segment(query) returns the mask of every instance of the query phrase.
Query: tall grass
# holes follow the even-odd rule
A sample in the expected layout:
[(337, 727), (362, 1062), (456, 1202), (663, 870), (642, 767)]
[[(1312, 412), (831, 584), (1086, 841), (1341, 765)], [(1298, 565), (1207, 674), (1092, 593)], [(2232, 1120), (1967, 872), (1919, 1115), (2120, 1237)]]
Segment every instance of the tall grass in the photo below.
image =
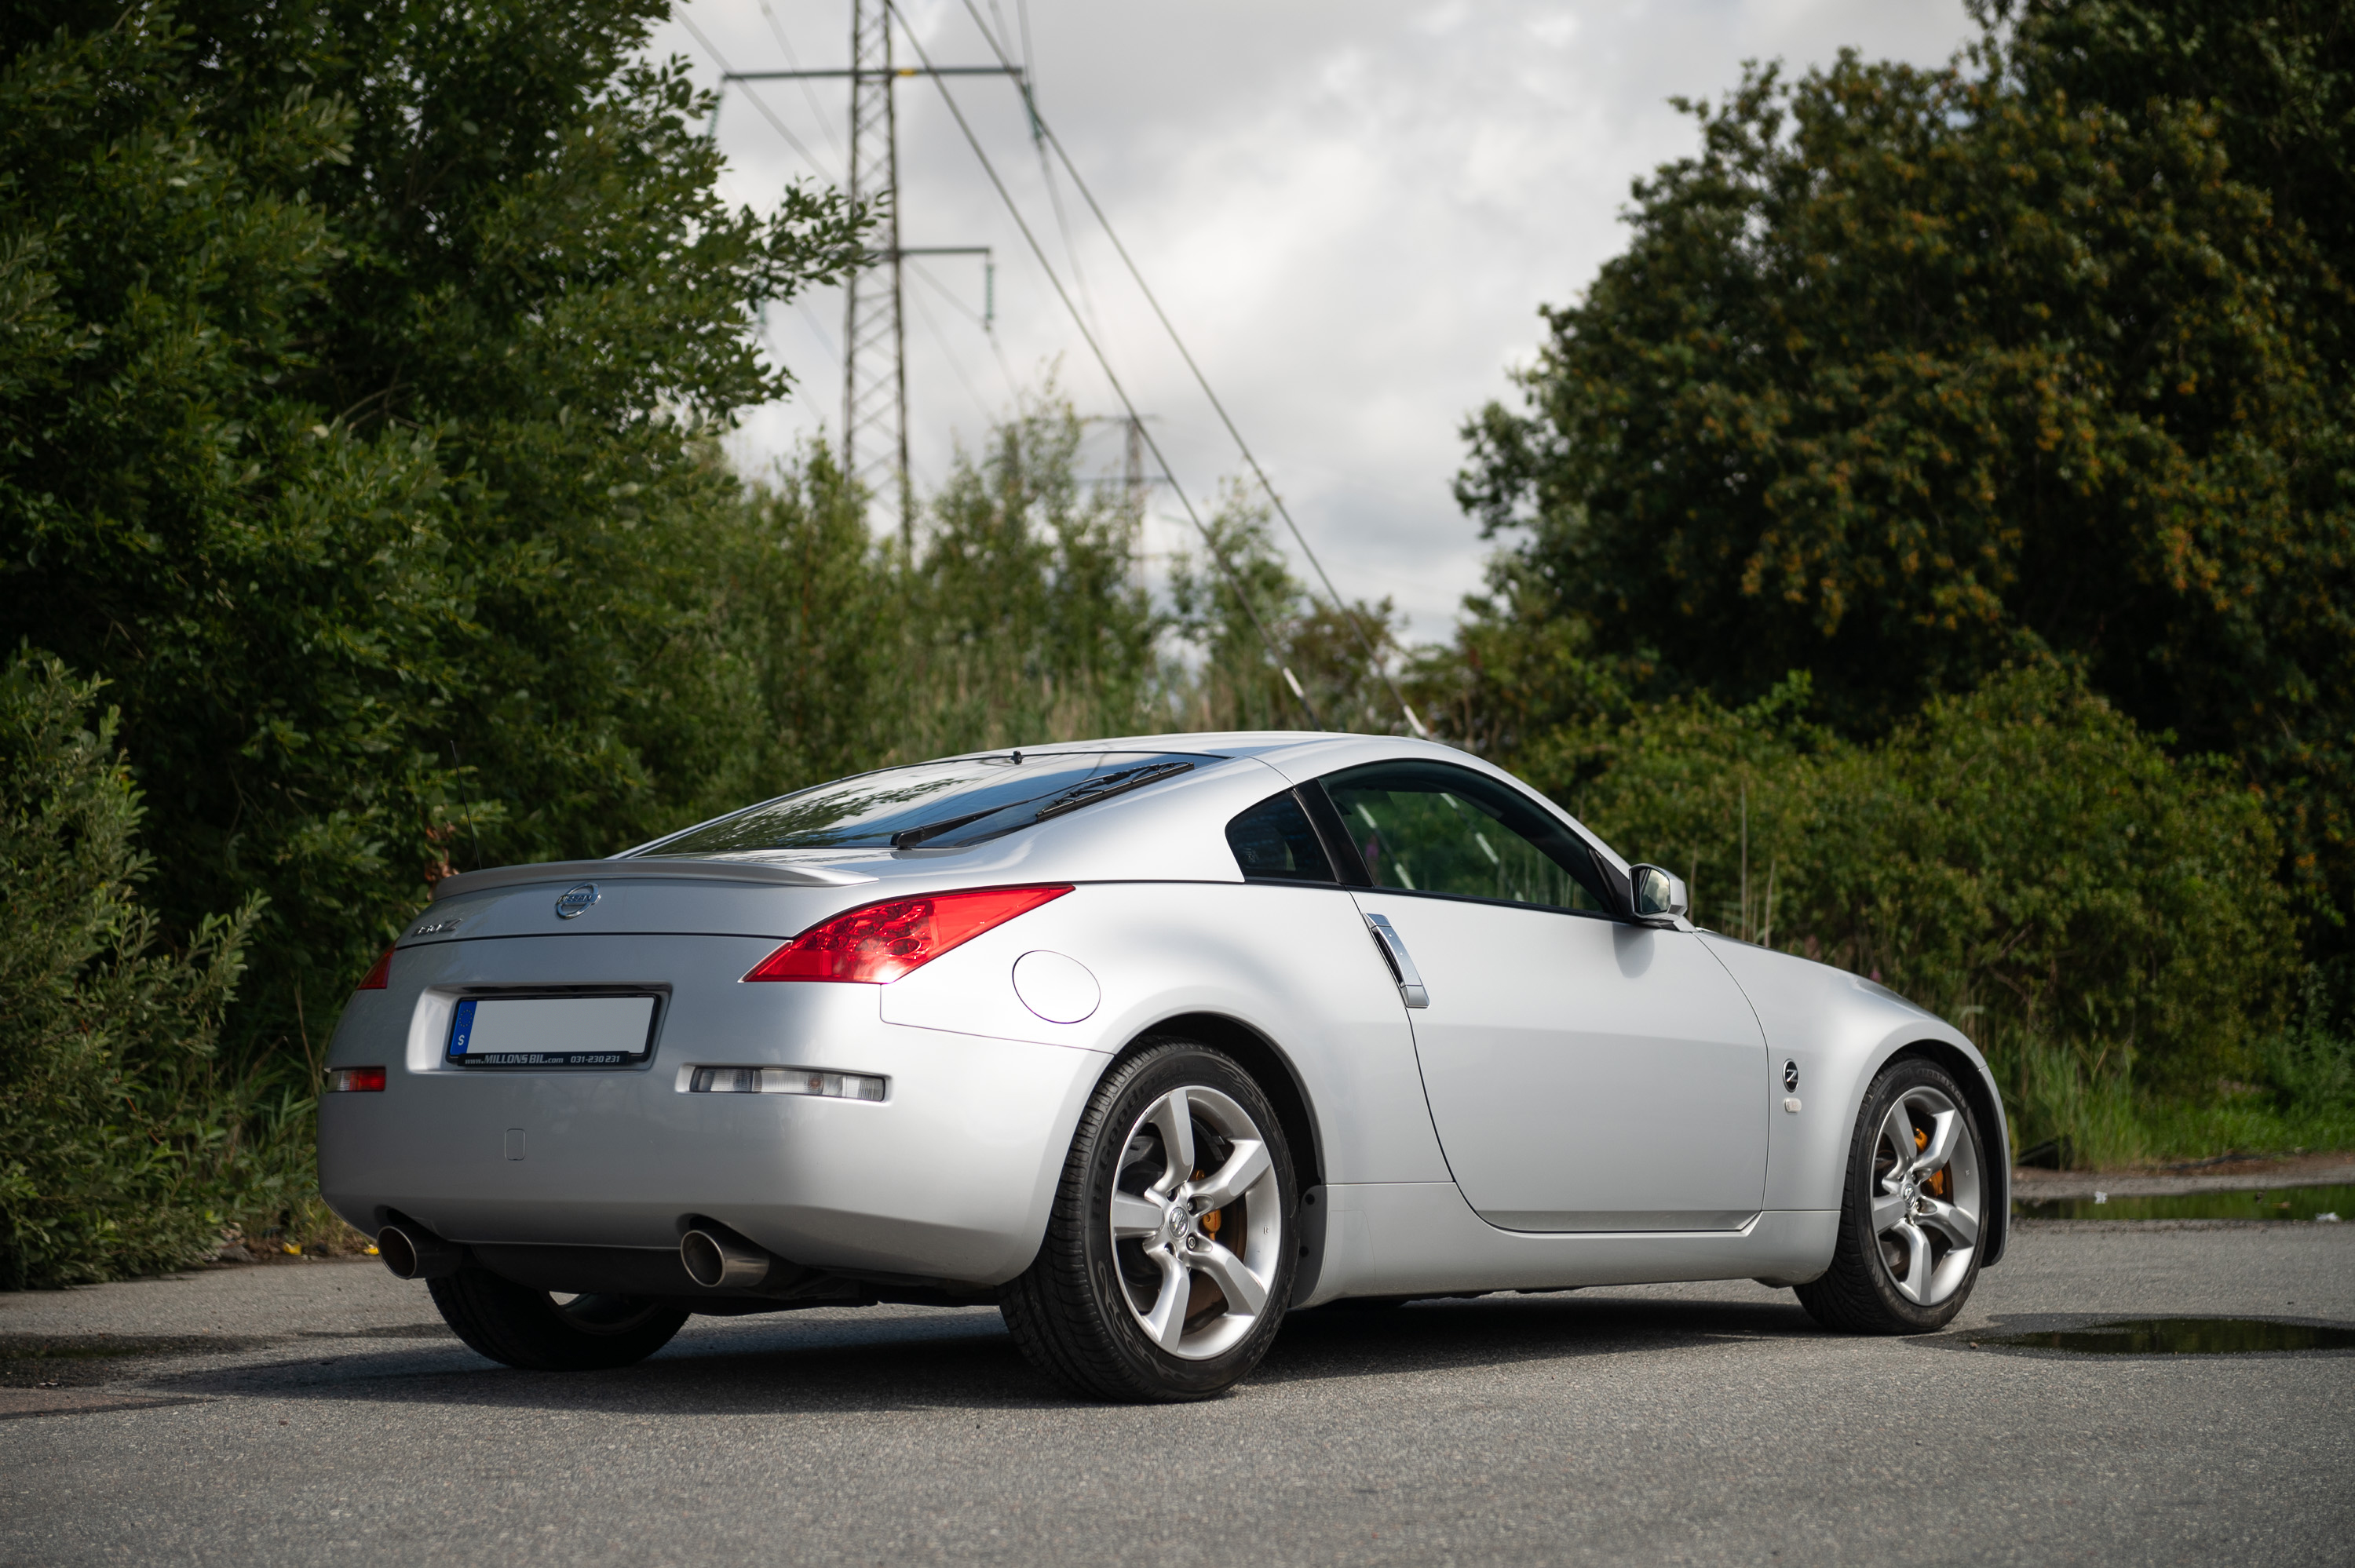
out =
[(1987, 1053), (2005, 1096), (2015, 1159), (2050, 1145), (2054, 1163), (2072, 1168), (2098, 1169), (2133, 1164), (2145, 1157), (2151, 1144), (2132, 1083), (2130, 1060), (2116, 1048), (2056, 1043), (2022, 1036)]
[(2066, 1043), (2030, 1034), (1996, 1033), (1980, 1041), (2005, 1097), (2015, 1158), (2030, 1152), (2062, 1168), (2094, 1170), (2247, 1154), (2256, 1156), (2355, 1149), (2355, 1040), (2332, 1028), (2321, 976), (2308, 970), (2296, 1018), (2249, 1053), (2255, 1068), (2246, 1077), (2219, 1076), (2197, 1086), (2140, 1084), (2133, 1053), (2113, 1043)]

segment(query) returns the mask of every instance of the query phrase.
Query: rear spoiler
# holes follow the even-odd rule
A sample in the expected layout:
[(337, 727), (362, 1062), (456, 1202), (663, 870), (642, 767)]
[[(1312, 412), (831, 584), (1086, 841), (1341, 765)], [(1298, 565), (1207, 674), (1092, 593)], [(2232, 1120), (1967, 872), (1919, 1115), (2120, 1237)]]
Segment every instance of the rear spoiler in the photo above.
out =
[(437, 882), (431, 890), (432, 902), (502, 887), (532, 884), (625, 879), (718, 880), (794, 886), (846, 887), (874, 882), (876, 877), (827, 865), (751, 861), (667, 860), (648, 858), (563, 861), (498, 867), (449, 875)]

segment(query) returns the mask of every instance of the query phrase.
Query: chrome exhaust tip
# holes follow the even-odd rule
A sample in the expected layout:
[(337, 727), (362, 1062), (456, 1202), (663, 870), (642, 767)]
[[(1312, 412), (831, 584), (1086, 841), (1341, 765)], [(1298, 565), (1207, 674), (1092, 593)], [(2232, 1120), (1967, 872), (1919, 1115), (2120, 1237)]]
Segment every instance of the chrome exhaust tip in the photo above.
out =
[(690, 1229), (682, 1238), (679, 1250), (683, 1266), (695, 1284), (705, 1288), (750, 1288), (766, 1280), (775, 1261), (773, 1255), (736, 1235), (716, 1227), (712, 1229)]
[(396, 1277), (405, 1280), (428, 1280), (455, 1274), (464, 1262), (464, 1249), (411, 1223), (407, 1225), (387, 1224), (375, 1238), (380, 1259)]

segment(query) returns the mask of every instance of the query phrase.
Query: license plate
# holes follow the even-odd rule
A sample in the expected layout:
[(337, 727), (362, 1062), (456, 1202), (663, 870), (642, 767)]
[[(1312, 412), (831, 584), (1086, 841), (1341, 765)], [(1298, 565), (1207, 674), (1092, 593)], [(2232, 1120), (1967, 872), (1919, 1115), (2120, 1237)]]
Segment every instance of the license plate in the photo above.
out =
[(446, 1054), (452, 1064), (520, 1066), (624, 1066), (645, 1062), (651, 1054), (658, 998), (654, 995), (471, 998), (456, 1003)]

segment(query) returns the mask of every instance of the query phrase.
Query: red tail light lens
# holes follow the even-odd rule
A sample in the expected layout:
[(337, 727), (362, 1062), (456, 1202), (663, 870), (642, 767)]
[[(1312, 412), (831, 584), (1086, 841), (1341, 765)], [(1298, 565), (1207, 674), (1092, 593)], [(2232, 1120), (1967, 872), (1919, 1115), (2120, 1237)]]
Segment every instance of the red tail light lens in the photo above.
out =
[(361, 991), (388, 989), (389, 967), (395, 948), (389, 947), (368, 972), (357, 989)]
[(888, 983), (989, 929), (1073, 890), (1071, 885), (956, 892), (877, 903), (840, 915), (807, 930), (773, 952), (743, 978), (745, 981), (801, 980)]
[(385, 1066), (375, 1065), (334, 1069), (327, 1072), (325, 1086), (327, 1092), (383, 1092), (386, 1086), (387, 1075)]

